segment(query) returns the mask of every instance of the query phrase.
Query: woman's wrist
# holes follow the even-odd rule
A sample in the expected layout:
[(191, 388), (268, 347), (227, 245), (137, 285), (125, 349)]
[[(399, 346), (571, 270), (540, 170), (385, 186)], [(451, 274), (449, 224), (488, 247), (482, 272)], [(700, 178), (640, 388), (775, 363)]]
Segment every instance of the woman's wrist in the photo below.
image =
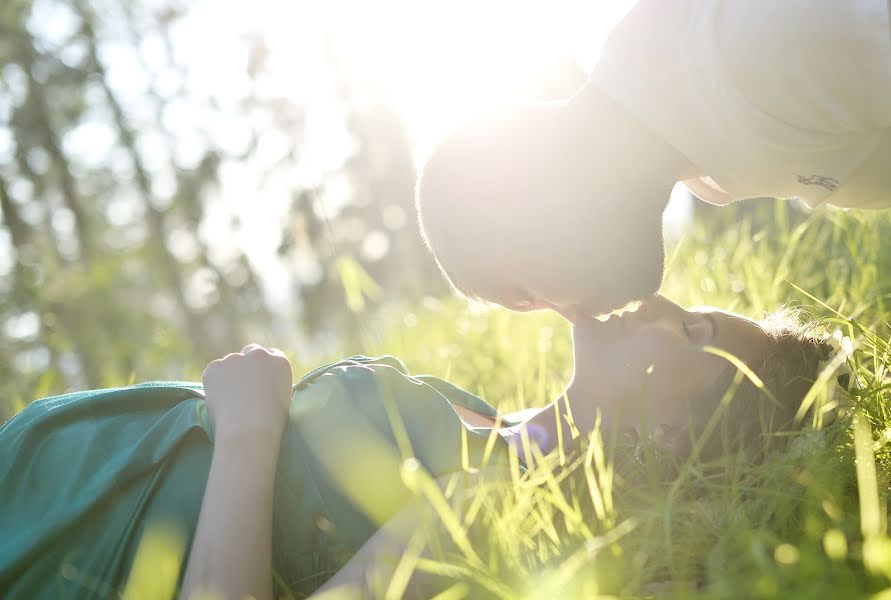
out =
[[(214, 422), (214, 443), (224, 443), (232, 445), (250, 446), (257, 445), (268, 445), (272, 442), (278, 443), (285, 429), (288, 419), (287, 411), (264, 410), (270, 403), (258, 402), (244, 402), (244, 406), (249, 407), (239, 413), (215, 415)], [(259, 405), (260, 409), (255, 408)]]
[(214, 429), (214, 445), (215, 451), (226, 451), (231, 450), (243, 455), (262, 457), (270, 455), (277, 457), (284, 428), (284, 424), (273, 424), (263, 427), (247, 428), (238, 424), (229, 425), (222, 423)]
[(270, 462), (275, 463), (278, 457), (281, 440), (287, 421), (287, 415), (282, 418), (274, 417), (258, 418), (257, 414), (249, 415), (245, 418), (237, 418), (233, 415), (218, 415), (213, 430), (214, 455), (224, 455), (227, 463), (237, 459), (241, 465), (246, 461), (254, 464)]

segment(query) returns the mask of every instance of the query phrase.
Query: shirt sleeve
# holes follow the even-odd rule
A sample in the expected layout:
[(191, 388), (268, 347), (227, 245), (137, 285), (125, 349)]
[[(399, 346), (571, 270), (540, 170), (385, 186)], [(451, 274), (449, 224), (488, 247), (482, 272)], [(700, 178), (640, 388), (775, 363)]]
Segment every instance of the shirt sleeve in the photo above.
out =
[(799, 198), (812, 207), (828, 201), (879, 151), (882, 138), (891, 126), (891, 23), (888, 0), (641, 0), (611, 34), (592, 73), (591, 82), (689, 159), (707, 178), (683, 182), (691, 192), (710, 203), (724, 205), (736, 200), (763, 197)]
[(688, 179), (683, 181), (684, 186), (694, 195), (698, 198), (706, 202), (714, 205), (725, 206), (735, 201), (735, 199), (709, 177), (700, 177), (702, 178)]

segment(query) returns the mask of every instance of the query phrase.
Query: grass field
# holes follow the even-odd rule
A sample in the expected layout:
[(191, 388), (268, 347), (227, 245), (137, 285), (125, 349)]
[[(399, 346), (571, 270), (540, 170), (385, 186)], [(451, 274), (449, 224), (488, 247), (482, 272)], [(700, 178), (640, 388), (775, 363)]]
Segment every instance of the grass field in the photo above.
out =
[[(755, 204), (699, 211), (685, 238), (671, 247), (664, 293), (685, 306), (712, 305), (755, 317), (783, 306), (799, 306), (829, 332), (839, 330), (854, 340), (856, 349), (848, 365), (860, 377), (859, 389), (843, 398), (850, 408), (829, 426), (808, 429), (788, 448), (755, 465), (737, 454), (706, 462), (693, 457), (667, 470), (663, 460), (645, 447), (633, 457), (602, 434), (580, 439), (578, 455), (540, 457), (525, 474), (512, 468), (512, 482), (488, 484), (468, 505), (441, 504), (436, 518), (453, 525), (443, 528), (450, 549), (422, 558), (419, 545), (405, 556), (395, 579), (379, 582), (380, 597), (399, 598), (408, 574), (414, 569), (445, 575), (451, 586), (439, 598), (485, 597), (524, 598), (666, 597), (671, 598), (871, 598), (891, 600), (891, 542), (887, 530), (891, 409), (888, 378), (891, 288), (891, 212), (869, 214), (827, 210), (804, 213), (786, 203), (762, 201)], [(358, 341), (342, 349), (344, 354), (393, 354), (403, 359), (412, 372), (441, 376), (483, 397), (505, 411), (543, 405), (558, 395), (572, 371), (569, 327), (557, 316), (545, 313), (520, 315), (447, 297), (392, 307), (375, 313), (356, 312)], [(294, 356), (296, 373), (316, 367)], [(158, 580), (151, 567), (142, 576), (153, 589)], [(437, 496), (437, 489), (418, 485), (420, 495)]]
[[(712, 305), (755, 317), (783, 306), (801, 307), (809, 318), (819, 319), (828, 332), (839, 330), (854, 339), (856, 350), (848, 365), (861, 377), (860, 389), (844, 398), (853, 408), (830, 426), (801, 433), (801, 441), (755, 465), (734, 454), (708, 463), (689, 459), (669, 475), (644, 451), (630, 468), (620, 468), (620, 451), (595, 437), (578, 458), (553, 471), (557, 457), (550, 457), (506, 487), (496, 485), (478, 501), (478, 513), (457, 515), (487, 554), (456, 551), (418, 568), (444, 572), (456, 579), (450, 597), (479, 594), (513, 598), (591, 598), (596, 596), (694, 598), (891, 598), (891, 539), (887, 534), (888, 465), (891, 436), (888, 369), (890, 363), (888, 310), (891, 294), (891, 213), (857, 213), (829, 210), (805, 213), (786, 203), (765, 201), (726, 209), (703, 209), (686, 236), (669, 250), (670, 264), (663, 292), (683, 305)], [(421, 305), (394, 309), (391, 317), (361, 318), (367, 353), (391, 353), (403, 358), (412, 371), (440, 375), (479, 394), (505, 410), (545, 404), (558, 393), (570, 373), (571, 355), (567, 326), (552, 314), (519, 315), (451, 300), (429, 300)], [(398, 581), (389, 588), (390, 598), (400, 589)]]

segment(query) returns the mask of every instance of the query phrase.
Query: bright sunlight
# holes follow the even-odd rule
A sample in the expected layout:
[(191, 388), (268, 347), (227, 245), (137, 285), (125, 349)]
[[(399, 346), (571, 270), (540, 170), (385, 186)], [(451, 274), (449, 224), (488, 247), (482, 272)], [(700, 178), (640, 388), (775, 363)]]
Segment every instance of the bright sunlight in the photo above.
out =
[(0, 0), (0, 596), (5, 600), (72, 598), (462, 599), (891, 600), (891, 128), (891, 5), (885, 0), (683, 0), (320, 0)]

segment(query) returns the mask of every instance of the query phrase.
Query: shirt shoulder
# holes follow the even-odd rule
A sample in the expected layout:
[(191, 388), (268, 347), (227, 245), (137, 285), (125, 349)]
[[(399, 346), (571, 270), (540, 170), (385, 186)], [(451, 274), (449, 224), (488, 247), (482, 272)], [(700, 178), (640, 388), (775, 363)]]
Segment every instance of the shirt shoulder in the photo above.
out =
[(755, 196), (800, 197), (810, 204), (819, 204), (839, 188), (874, 153), (885, 128), (891, 126), (891, 30), (887, 0), (836, 1), (832, 0), (791, 0), (787, 2), (710, 0), (641, 0), (612, 33), (591, 76), (591, 82), (672, 144), (711, 179), (704, 182), (692, 182), (691, 191), (718, 205)]

